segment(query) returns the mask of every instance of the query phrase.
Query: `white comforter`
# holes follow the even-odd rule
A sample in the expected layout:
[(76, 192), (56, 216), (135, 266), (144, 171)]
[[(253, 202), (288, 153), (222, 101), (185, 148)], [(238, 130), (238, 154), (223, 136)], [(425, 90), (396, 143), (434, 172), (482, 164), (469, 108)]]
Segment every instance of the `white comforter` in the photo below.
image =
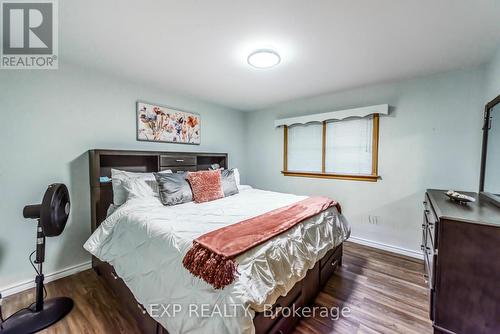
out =
[(239, 276), (234, 283), (221, 290), (215, 290), (212, 286), (193, 276), (182, 266), (182, 260), (195, 238), (208, 232), (301, 200), (306, 197), (259, 190), (243, 186), (239, 194), (203, 204), (188, 203), (169, 207), (164, 206), (157, 200), (131, 199), (117, 209), (105, 220), (84, 245), (85, 249), (100, 259), (113, 265), (117, 274), (121, 277), (139, 302), (144, 305), (148, 312), (171, 333), (254, 333), (253, 321), (254, 311), (263, 311), (266, 304), (273, 304), (280, 295), (285, 295), (327, 251), (337, 246), (349, 236), (350, 229), (344, 217), (333, 207), (305, 221), (279, 236), (237, 257)]

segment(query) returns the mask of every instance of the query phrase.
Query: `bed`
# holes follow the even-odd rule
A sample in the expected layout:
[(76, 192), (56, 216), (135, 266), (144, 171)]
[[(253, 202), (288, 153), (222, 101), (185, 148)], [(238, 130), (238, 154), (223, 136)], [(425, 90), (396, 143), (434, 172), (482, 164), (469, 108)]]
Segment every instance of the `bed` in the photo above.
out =
[(342, 242), (349, 236), (350, 230), (345, 218), (332, 207), (310, 218), (275, 238), (237, 257), (239, 276), (234, 283), (220, 290), (193, 276), (182, 265), (182, 259), (196, 237), (208, 232), (301, 200), (306, 197), (260, 190), (247, 186), (239, 186), (239, 194), (202, 204), (188, 203), (166, 207), (158, 201), (130, 200), (116, 209), (106, 218), (106, 212), (112, 201), (112, 187), (107, 183), (99, 181), (99, 177), (108, 175), (111, 168), (147, 172), (165, 170), (201, 170), (214, 163), (227, 167), (227, 154), (111, 151), (94, 150), (90, 152), (93, 224), (93, 234), (84, 246), (93, 255), (93, 266), (137, 320), (143, 333), (286, 333), (292, 330), (300, 318), (282, 315), (282, 307), (299, 307), (308, 305), (340, 264), (342, 259)]

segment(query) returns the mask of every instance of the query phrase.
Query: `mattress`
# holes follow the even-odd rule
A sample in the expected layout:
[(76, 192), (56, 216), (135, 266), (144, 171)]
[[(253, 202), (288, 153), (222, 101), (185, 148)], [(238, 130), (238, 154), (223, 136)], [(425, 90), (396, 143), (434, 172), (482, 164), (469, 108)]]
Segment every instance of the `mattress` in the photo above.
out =
[(262, 312), (266, 306), (274, 304), (278, 297), (285, 294), (331, 249), (337, 246), (350, 236), (350, 227), (344, 216), (332, 207), (304, 221), (288, 231), (237, 257), (238, 276), (234, 283), (218, 291), (202, 280), (191, 275), (182, 265), (182, 259), (191, 246), (194, 239), (206, 233), (299, 201), (307, 197), (260, 190), (242, 186), (239, 194), (210, 202), (199, 204), (193, 202), (168, 207), (164, 206), (156, 199), (143, 199), (133, 198), (114, 210), (85, 243), (84, 248), (98, 258), (111, 264), (137, 299), (146, 309), (148, 313), (171, 333), (254, 333), (253, 319), (255, 312)]

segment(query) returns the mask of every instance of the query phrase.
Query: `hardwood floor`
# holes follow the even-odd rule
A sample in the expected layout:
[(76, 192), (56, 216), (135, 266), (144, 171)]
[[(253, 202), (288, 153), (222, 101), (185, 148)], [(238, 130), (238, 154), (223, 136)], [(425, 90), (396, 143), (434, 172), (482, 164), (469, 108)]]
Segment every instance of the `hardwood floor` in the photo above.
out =
[(319, 306), (349, 307), (350, 311), (350, 317), (340, 318), (336, 321), (319, 317), (302, 319), (295, 331), (296, 334), (311, 333), (414, 333), (419, 334), (432, 333), (432, 327), (428, 314), (429, 310), (428, 293), (422, 276), (423, 272), (423, 265), (422, 261), (401, 256), (352, 243), (345, 243), (343, 263), (316, 299), (315, 304)]
[[(113, 296), (104, 283), (93, 270), (89, 270), (46, 284), (47, 298), (61, 296), (66, 296), (71, 297), (76, 304), (70, 314), (50, 328), (40, 332), (46, 334), (77, 334), (81, 333), (90, 334), (113, 333), (141, 333), (132, 318), (129, 314), (120, 310), (120, 306), (115, 300)], [(32, 289), (6, 298), (3, 306), (4, 318), (19, 309), (30, 305), (34, 300), (34, 289)]]
[[(346, 307), (351, 311), (348, 317), (341, 317), (337, 320), (320, 316), (302, 319), (295, 331), (296, 334), (313, 333), (364, 333), (368, 334), (413, 333), (419, 334), (432, 333), (432, 327), (428, 315), (428, 294), (422, 277), (423, 263), (417, 260), (347, 242), (344, 248), (343, 264), (315, 300), (315, 306)], [(99, 333), (140, 333), (132, 319), (125, 311), (121, 311), (120, 307), (104, 284), (92, 270), (87, 271), (47, 284), (48, 297), (69, 296), (75, 301), (75, 307), (69, 315), (57, 324), (42, 332), (48, 334), (84, 333), (88, 334)], [(28, 305), (34, 300), (34, 289), (5, 298), (4, 307), (4, 317), (18, 309)]]

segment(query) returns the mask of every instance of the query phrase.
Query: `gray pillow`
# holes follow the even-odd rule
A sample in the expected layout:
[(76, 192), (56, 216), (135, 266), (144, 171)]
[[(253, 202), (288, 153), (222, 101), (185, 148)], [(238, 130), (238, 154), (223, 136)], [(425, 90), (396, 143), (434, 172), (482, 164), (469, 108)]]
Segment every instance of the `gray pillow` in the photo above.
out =
[(191, 202), (193, 198), (191, 187), (186, 179), (187, 175), (187, 172), (180, 173), (174, 173), (170, 174), (160, 173), (153, 173), (157, 181), (160, 200), (162, 204), (168, 206)]
[(237, 194), (239, 193), (234, 172), (234, 170), (227, 170), (227, 169), (221, 171), (221, 184), (223, 189), (224, 195), (224, 197), (226, 197)]

